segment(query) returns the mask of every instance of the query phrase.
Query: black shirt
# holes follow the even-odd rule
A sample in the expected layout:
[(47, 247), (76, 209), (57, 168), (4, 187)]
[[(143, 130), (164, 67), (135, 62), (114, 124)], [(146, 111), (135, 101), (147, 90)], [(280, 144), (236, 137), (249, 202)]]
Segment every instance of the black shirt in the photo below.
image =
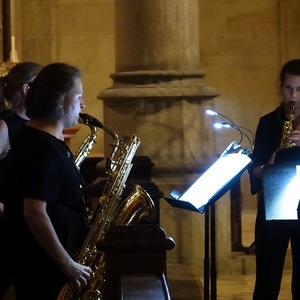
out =
[[(9, 110), (5, 110), (0, 113), (0, 119), (2, 119), (6, 124), (8, 128), (8, 131), (10, 143), (12, 142), (12, 140), (18, 131), (23, 127), (26, 122), (27, 121)], [(5, 157), (4, 159), (0, 160), (0, 201), (2, 201), (4, 191), (6, 191), (6, 186), (5, 188), (4, 182), (6, 174), (6, 170), (7, 166), (6, 165), (7, 161)]]
[(6, 124), (8, 128), (9, 137), (10, 141), (11, 142), (13, 138), (16, 134), (25, 124), (27, 120), (14, 113), (9, 110), (5, 110), (0, 113), (0, 119), (2, 119)]
[(12, 256), (18, 255), (18, 261), (24, 266), (28, 266), (39, 263), (42, 266), (47, 260), (51, 265), (51, 259), (43, 248), (38, 244), (25, 222), (23, 214), (23, 204), (24, 198), (31, 198), (47, 202), (47, 212), (58, 236), (65, 249), (72, 255), (75, 249), (79, 248), (82, 242), (87, 230), (85, 219), (85, 207), (82, 196), (82, 181), (70, 150), (64, 142), (45, 132), (25, 125), (14, 138), (11, 150), (8, 156), (10, 168), (9, 175), (10, 188), (11, 192), (8, 200), (5, 204), (6, 241)]
[[(26, 122), (27, 121), (9, 110), (5, 110), (1, 112), (0, 113), (0, 119), (2, 119), (6, 124), (8, 128), (8, 131), (10, 143), (12, 142), (12, 140), (18, 131), (23, 127)], [(0, 160), (0, 202), (3, 202), (9, 192), (7, 185), (5, 183), (7, 175), (7, 169), (8, 167), (7, 162), (7, 158), (5, 158)], [(3, 246), (3, 221), (4, 220), (0, 219), (0, 252), (4, 250), (2, 248)]]
[(251, 185), (251, 190), (252, 194), (256, 194), (258, 192), (262, 189), (262, 182), (258, 179), (251, 175), (256, 166), (267, 164), (270, 158), (274, 152), (278, 149), (280, 145), (281, 135), (283, 125), (285, 118), (280, 106), (273, 111), (260, 118), (256, 132), (255, 139), (255, 144), (252, 155), (251, 154), (252, 163), (249, 168), (250, 177)]

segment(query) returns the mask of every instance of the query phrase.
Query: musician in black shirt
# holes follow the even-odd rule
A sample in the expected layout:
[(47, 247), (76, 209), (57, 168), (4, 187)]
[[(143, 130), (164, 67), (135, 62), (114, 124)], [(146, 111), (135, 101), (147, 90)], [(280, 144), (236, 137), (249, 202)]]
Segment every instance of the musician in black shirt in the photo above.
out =
[[(27, 92), (29, 88), (29, 85), (34, 79), (42, 67), (39, 64), (30, 62), (22, 62), (12, 67), (12, 68), (6, 76), (0, 78), (0, 248), (3, 246), (3, 239), (2, 234), (3, 227), (2, 220), (4, 212), (2, 200), (5, 189), (3, 177), (4, 179), (6, 175), (5, 172), (6, 157), (10, 147), (12, 139), (15, 135), (22, 127), (28, 119), (26, 115), (24, 106)], [(9, 280), (1, 278), (0, 281), (0, 299), (5, 294), (11, 284), (10, 284)], [(0, 249), (0, 255), (2, 260), (6, 260), (2, 253)], [(3, 270), (2, 264), (0, 264), (0, 269)]]
[[(255, 144), (252, 156), (253, 163), (249, 169), (251, 182), (251, 192), (259, 195), (258, 211), (256, 220), (255, 235), (256, 269), (256, 280), (253, 300), (276, 300), (279, 294), (286, 253), (290, 241), (291, 245), (293, 264), (292, 287), (292, 299), (296, 300), (300, 300), (300, 222), (297, 220), (287, 220), (270, 222), (265, 220), (265, 213), (264, 200), (262, 186), (262, 170), (264, 165), (277, 163), (279, 151), (284, 122), (287, 120), (290, 113), (290, 101), (295, 102), (294, 117), (293, 124), (294, 130), (292, 134), (289, 138), (296, 146), (300, 146), (300, 59), (295, 59), (286, 63), (283, 67), (280, 74), (282, 99), (280, 106), (273, 111), (260, 118), (256, 133)], [(294, 147), (290, 154), (286, 159), (296, 161), (299, 163), (300, 159), (299, 147)]]
[(38, 75), (29, 90), (26, 102), (26, 113), (30, 119), (14, 138), (9, 156), (11, 193), (10, 200), (5, 205), (6, 242), (14, 287), (17, 299), (56, 299), (63, 285), (69, 280), (79, 287), (86, 284), (91, 274), (91, 269), (74, 261), (72, 256), (82, 243), (87, 232), (85, 209), (83, 198), (83, 184), (79, 173), (70, 150), (64, 142), (62, 130), (77, 124), (81, 110), (85, 107), (82, 97), (83, 92), (80, 71), (75, 67), (60, 63), (54, 63), (43, 68)]

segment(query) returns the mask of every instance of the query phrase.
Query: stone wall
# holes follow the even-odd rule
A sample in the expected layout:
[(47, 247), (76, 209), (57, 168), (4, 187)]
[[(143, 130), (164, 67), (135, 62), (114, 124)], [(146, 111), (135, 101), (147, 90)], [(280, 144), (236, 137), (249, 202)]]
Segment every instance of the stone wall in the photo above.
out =
[[(216, 1), (199, 0), (199, 18), (201, 67), (205, 72), (205, 81), (216, 89), (220, 95), (212, 103), (216, 110), (229, 117), (238, 124), (255, 131), (259, 117), (278, 105), (278, 73), (281, 66), (286, 60), (299, 56), (300, 51), (299, 29), (300, 25), (298, 0), (289, 0), (275, 1), (271, 0), (235, 1), (220, 0)], [(15, 9), (14, 32), (19, 59), (23, 61), (35, 61), (42, 64), (61, 61), (77, 65), (83, 70), (84, 98), (87, 106), (85, 111), (102, 120), (103, 114), (103, 102), (97, 98), (98, 93), (110, 86), (112, 81), (109, 75), (115, 71), (114, 0), (13, 0)], [(175, 238), (176, 248), (171, 251), (169, 261), (174, 262), (194, 263), (201, 268), (203, 263), (203, 232), (204, 220), (203, 216), (188, 212), (179, 211), (162, 202), (162, 213), (161, 218), (162, 226), (167, 229), (167, 234)], [(231, 271), (230, 226), (229, 198), (228, 194), (216, 205), (218, 256), (221, 272)], [(213, 155), (218, 154), (233, 140), (237, 139), (236, 132), (225, 129), (221, 132), (215, 133), (215, 141), (210, 141), (216, 145)], [(248, 178), (246, 173), (242, 179), (243, 207), (248, 208), (255, 208), (256, 198), (249, 194)], [(103, 142), (103, 135), (100, 134), (98, 142), (92, 150), (92, 155), (98, 156), (103, 154), (106, 146)], [(76, 150), (88, 132), (84, 127), (72, 141), (71, 148)], [(154, 183), (163, 187), (165, 183), (161, 180)], [(182, 179), (175, 176), (174, 185)], [(158, 136), (153, 138), (160, 142)], [(120, 120), (114, 120), (117, 124)]]

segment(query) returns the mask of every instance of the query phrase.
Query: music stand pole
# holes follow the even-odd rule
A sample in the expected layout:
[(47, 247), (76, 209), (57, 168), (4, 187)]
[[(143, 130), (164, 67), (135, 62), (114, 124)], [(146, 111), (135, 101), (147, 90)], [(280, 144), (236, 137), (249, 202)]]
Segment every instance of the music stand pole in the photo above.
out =
[(211, 234), (210, 232), (211, 238), (211, 300), (216, 300), (217, 298), (217, 285), (216, 266), (216, 251), (215, 232), (215, 204), (213, 203), (210, 207), (210, 214), (211, 216), (210, 221)]
[(215, 207), (214, 203), (207, 207), (205, 213), (205, 246), (204, 269), (204, 300), (217, 300), (217, 292), (216, 269), (216, 254), (215, 231)]
[(205, 212), (205, 238), (204, 245), (205, 243), (204, 263), (204, 300), (209, 300), (210, 296), (210, 257), (209, 253), (210, 243), (210, 209), (209, 206)]

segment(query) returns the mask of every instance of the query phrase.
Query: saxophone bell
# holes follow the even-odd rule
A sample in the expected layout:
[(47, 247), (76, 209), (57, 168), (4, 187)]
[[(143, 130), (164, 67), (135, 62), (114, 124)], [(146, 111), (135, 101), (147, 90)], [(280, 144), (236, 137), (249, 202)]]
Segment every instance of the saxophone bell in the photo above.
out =
[(136, 184), (131, 194), (123, 201), (119, 207), (114, 220), (113, 225), (117, 225), (122, 226), (136, 224), (141, 220), (150, 218), (154, 212), (155, 206), (153, 201), (150, 195), (140, 186)]

